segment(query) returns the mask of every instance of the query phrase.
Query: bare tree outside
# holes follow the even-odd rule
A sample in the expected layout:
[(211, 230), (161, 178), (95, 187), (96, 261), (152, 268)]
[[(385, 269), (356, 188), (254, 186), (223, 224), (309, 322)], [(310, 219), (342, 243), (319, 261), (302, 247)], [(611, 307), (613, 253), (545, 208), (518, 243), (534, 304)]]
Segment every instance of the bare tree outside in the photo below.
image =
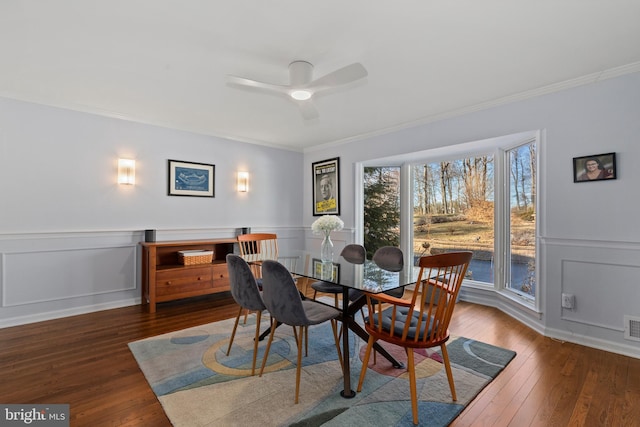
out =
[[(414, 258), (421, 256), (455, 250), (470, 250), (474, 252), (474, 258), (469, 269), (470, 278), (477, 281), (493, 283), (495, 279), (493, 269), (495, 257), (494, 248), (494, 156), (488, 155), (418, 165), (414, 167)], [(523, 294), (535, 295), (535, 221), (536, 174), (535, 144), (529, 143), (509, 151), (509, 204), (510, 211), (509, 274), (507, 286)]]
[[(530, 143), (509, 150), (510, 184), (510, 213), (509, 268), (507, 287), (527, 295), (535, 296), (535, 226), (536, 216), (535, 207), (537, 178), (536, 173), (536, 152), (534, 143)], [(527, 265), (526, 271), (522, 271), (521, 265)]]
[[(495, 283), (494, 267), (496, 258), (495, 249), (494, 213), (496, 209), (494, 197), (494, 159), (492, 155), (485, 155), (414, 165), (413, 221), (413, 259), (417, 260), (421, 256), (459, 250), (471, 250), (474, 254), (467, 277), (478, 282)], [(532, 298), (536, 295), (535, 276), (536, 182), (536, 149), (534, 141), (506, 151), (507, 174), (504, 178), (508, 188), (507, 201), (510, 214), (509, 219), (505, 287)], [(365, 244), (369, 258), (377, 248), (386, 245), (398, 246), (400, 233), (399, 227), (400, 209), (399, 193), (400, 167), (366, 167), (364, 177), (364, 228)]]

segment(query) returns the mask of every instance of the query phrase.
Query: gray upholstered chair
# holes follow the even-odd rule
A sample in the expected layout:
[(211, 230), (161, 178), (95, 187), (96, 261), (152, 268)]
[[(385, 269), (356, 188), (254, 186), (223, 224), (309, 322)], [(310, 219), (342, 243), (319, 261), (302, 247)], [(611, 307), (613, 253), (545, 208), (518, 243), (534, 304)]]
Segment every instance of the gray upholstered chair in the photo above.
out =
[[(372, 260), (381, 268), (388, 271), (395, 272), (401, 271), (404, 267), (404, 259), (402, 250), (396, 247), (390, 246), (382, 246), (373, 254)], [(389, 295), (400, 298), (403, 296), (404, 288), (402, 287), (384, 293)]]
[(356, 244), (347, 244), (341, 252), (341, 256), (347, 261), (354, 264), (363, 264), (366, 258), (366, 253), (365, 249), (362, 245)]
[(404, 265), (404, 262), (402, 250), (396, 247), (392, 246), (383, 246), (376, 250), (372, 258), (373, 261), (380, 267), (386, 270), (396, 272), (401, 271)]
[[(381, 268), (388, 271), (395, 272), (401, 271), (404, 267), (404, 258), (402, 250), (399, 248), (391, 246), (384, 246), (377, 249), (371, 259)], [(404, 287), (400, 287), (383, 293), (398, 298), (402, 298), (404, 294)], [(350, 295), (350, 299), (353, 300), (364, 295), (360, 290), (351, 290)], [(376, 361), (376, 353), (375, 349), (373, 353), (374, 359), (374, 364)], [(363, 312), (363, 314), (363, 320), (365, 317)]]
[[(401, 271), (404, 267), (404, 259), (402, 250), (396, 247), (390, 246), (382, 246), (374, 253), (372, 260), (381, 268), (388, 271), (395, 272)], [(400, 298), (404, 295), (404, 288), (402, 287), (385, 292), (388, 295)], [(362, 296), (364, 292), (354, 289), (350, 289), (349, 296), (350, 300), (354, 301)]]
[(246, 261), (240, 256), (232, 254), (227, 254), (226, 259), (229, 276), (231, 294), (236, 302), (240, 307), (235, 322), (226, 355), (229, 355), (241, 315), (246, 310), (256, 312), (256, 328), (254, 340), (254, 347), (252, 363), (251, 376), (255, 373), (256, 358), (260, 332), (259, 331), (262, 311), (266, 309), (254, 275)]
[[(271, 316), (271, 331), (263, 359), (260, 375), (263, 373), (275, 332), (275, 323), (278, 322), (292, 326), (297, 344), (297, 361), (295, 403), (298, 403), (303, 343), (308, 335), (308, 326), (322, 323), (329, 320), (334, 321), (341, 313), (335, 308), (309, 300), (302, 300), (291, 274), (284, 265), (276, 261), (267, 260), (262, 263), (263, 291), (263, 301)], [(334, 328), (334, 337), (336, 348), (339, 348), (338, 338)]]

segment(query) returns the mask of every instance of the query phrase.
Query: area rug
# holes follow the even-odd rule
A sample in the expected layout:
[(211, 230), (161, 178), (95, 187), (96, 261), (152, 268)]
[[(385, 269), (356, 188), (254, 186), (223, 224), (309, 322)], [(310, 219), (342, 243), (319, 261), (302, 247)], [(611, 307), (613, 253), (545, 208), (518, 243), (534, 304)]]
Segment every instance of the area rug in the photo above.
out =
[[(146, 378), (175, 427), (216, 426), (363, 426), (367, 425), (412, 426), (410, 395), (408, 377), (404, 369), (396, 369), (379, 354), (375, 366), (372, 359), (362, 390), (355, 398), (345, 399), (339, 394), (343, 387), (342, 373), (329, 323), (310, 328), (308, 356), (303, 356), (299, 403), (294, 405), (296, 345), (291, 327), (282, 326), (277, 329), (263, 377), (250, 376), (256, 316), (251, 315), (245, 324), (240, 324), (230, 354), (226, 354), (234, 319), (225, 320), (130, 343), (129, 346)], [(492, 381), (515, 356), (515, 352), (462, 337), (452, 337), (448, 345), (458, 400), (453, 403), (440, 351), (420, 351), (416, 356), (420, 424), (427, 426), (448, 426), (483, 388)], [(352, 336), (350, 342), (352, 389), (356, 389), (366, 342)], [(384, 345), (401, 363), (406, 361), (404, 350), (394, 346)], [(266, 340), (259, 345), (258, 372), (266, 344)], [(260, 330), (269, 327), (265, 320)]]

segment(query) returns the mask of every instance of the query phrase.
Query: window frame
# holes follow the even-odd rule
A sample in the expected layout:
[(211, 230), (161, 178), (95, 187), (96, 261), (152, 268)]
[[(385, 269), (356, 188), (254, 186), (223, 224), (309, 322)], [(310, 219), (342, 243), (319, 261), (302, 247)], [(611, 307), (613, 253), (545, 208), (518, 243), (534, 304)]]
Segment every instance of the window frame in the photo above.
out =
[(510, 163), (510, 152), (515, 149), (531, 143), (536, 144), (536, 167), (538, 172), (536, 175), (536, 191), (538, 192), (540, 188), (539, 182), (540, 172), (540, 144), (539, 137), (536, 137), (499, 148), (500, 156), (504, 170), (501, 175), (502, 183), (504, 190), (502, 196), (504, 199), (501, 204), (502, 216), (502, 238), (500, 243), (504, 245), (502, 260), (503, 264), (503, 277), (497, 288), (499, 292), (513, 300), (520, 303), (525, 306), (534, 310), (540, 312), (541, 302), (539, 240), (539, 223), (540, 215), (538, 215), (540, 198), (538, 193), (535, 203), (536, 220), (535, 229), (535, 274), (536, 292), (533, 298), (510, 286), (510, 263), (511, 243), (507, 236), (510, 236), (511, 230), (510, 200), (511, 194), (511, 177), (507, 167)]
[(540, 280), (541, 275), (539, 233), (543, 219), (540, 214), (536, 215), (535, 233), (535, 258), (536, 292), (534, 298), (521, 296), (517, 291), (505, 285), (508, 271), (505, 267), (508, 257), (509, 243), (507, 239), (510, 232), (509, 194), (508, 183), (509, 172), (506, 159), (509, 154), (509, 150), (532, 142), (536, 144), (536, 165), (537, 169), (536, 180), (537, 196), (535, 201), (537, 213), (541, 212), (540, 178), (542, 171), (540, 161), (543, 150), (543, 134), (539, 131), (530, 131), (511, 135), (432, 149), (379, 159), (356, 162), (354, 181), (355, 191), (355, 242), (364, 242), (363, 229), (364, 208), (363, 204), (364, 168), (374, 166), (400, 166), (400, 246), (405, 254), (412, 254), (413, 246), (413, 193), (414, 189), (413, 170), (416, 165), (460, 158), (473, 157), (491, 154), (494, 159), (494, 202), (496, 206), (494, 216), (494, 253), (496, 254), (494, 262), (494, 284), (464, 280), (463, 288), (490, 291), (510, 301), (515, 302), (518, 307), (540, 314), (544, 287)]

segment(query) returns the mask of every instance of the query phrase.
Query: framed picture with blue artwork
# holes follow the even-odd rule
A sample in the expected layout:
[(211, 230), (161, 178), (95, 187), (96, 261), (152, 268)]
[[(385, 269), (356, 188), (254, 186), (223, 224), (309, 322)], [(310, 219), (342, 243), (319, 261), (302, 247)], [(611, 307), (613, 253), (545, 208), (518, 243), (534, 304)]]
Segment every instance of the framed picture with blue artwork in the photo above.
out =
[(215, 181), (215, 165), (200, 163), (172, 160), (168, 160), (168, 195), (177, 196), (214, 197)]

